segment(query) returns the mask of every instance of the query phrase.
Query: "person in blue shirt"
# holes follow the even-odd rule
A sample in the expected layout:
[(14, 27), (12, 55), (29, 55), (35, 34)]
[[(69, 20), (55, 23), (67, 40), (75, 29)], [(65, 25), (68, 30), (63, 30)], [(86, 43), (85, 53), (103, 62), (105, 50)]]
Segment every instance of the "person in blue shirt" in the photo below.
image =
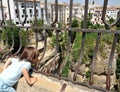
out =
[(32, 47), (26, 47), (23, 51), (20, 57), (18, 58), (9, 58), (6, 62), (4, 66), (3, 71), (0, 75), (0, 92), (16, 92), (14, 88), (13, 87), (19, 80), (21, 77), (21, 75), (23, 75), (27, 82), (30, 86), (34, 84), (37, 80), (37, 79), (38, 78), (29, 76), (29, 71), (31, 67), (31, 64), (33, 64), (37, 63), (38, 55), (39, 57), (39, 52), (36, 48)]

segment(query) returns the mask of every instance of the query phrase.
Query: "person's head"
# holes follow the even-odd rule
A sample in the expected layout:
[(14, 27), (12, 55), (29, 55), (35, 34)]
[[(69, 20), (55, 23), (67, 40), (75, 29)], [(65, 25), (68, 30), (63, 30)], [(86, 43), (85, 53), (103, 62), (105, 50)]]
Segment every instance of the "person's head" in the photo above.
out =
[(36, 48), (32, 47), (26, 47), (23, 51), (20, 57), (20, 61), (21, 60), (25, 59), (31, 63), (36, 63), (38, 59), (39, 53), (39, 52)]

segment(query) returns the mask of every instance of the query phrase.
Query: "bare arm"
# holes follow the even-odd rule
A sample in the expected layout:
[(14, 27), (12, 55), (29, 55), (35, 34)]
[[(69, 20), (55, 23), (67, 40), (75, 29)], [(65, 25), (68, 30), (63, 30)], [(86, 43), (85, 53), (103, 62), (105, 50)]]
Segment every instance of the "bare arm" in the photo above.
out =
[(11, 58), (9, 58), (6, 62), (3, 68), (4, 71), (11, 63)]
[(30, 77), (27, 70), (25, 69), (27, 68), (23, 68), (22, 71), (23, 74), (28, 84), (31, 86), (37, 81), (37, 78), (33, 77)]

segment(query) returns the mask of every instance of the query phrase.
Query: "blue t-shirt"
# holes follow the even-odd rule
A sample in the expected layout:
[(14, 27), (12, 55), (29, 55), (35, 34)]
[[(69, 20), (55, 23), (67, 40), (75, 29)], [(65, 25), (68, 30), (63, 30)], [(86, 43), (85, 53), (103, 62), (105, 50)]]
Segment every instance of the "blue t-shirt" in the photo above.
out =
[(0, 74), (0, 78), (4, 80), (4, 82), (8, 84), (9, 86), (13, 86), (17, 81), (18, 83), (18, 81), (20, 78), (22, 74), (22, 69), (25, 68), (26, 68), (28, 72), (31, 67), (31, 63), (26, 61), (26, 60), (19, 61), (19, 59), (17, 58), (12, 58), (11, 63), (12, 61), (11, 65), (10, 65)]

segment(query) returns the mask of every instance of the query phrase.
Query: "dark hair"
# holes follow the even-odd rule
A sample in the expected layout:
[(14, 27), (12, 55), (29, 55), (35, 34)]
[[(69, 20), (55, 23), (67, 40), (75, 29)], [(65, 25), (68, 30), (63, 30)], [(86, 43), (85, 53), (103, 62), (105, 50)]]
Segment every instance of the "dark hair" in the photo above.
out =
[(39, 56), (39, 52), (36, 48), (29, 46), (31, 47), (26, 47), (23, 51), (19, 59), (21, 60), (25, 59), (30, 62), (32, 63), (33, 60)]

